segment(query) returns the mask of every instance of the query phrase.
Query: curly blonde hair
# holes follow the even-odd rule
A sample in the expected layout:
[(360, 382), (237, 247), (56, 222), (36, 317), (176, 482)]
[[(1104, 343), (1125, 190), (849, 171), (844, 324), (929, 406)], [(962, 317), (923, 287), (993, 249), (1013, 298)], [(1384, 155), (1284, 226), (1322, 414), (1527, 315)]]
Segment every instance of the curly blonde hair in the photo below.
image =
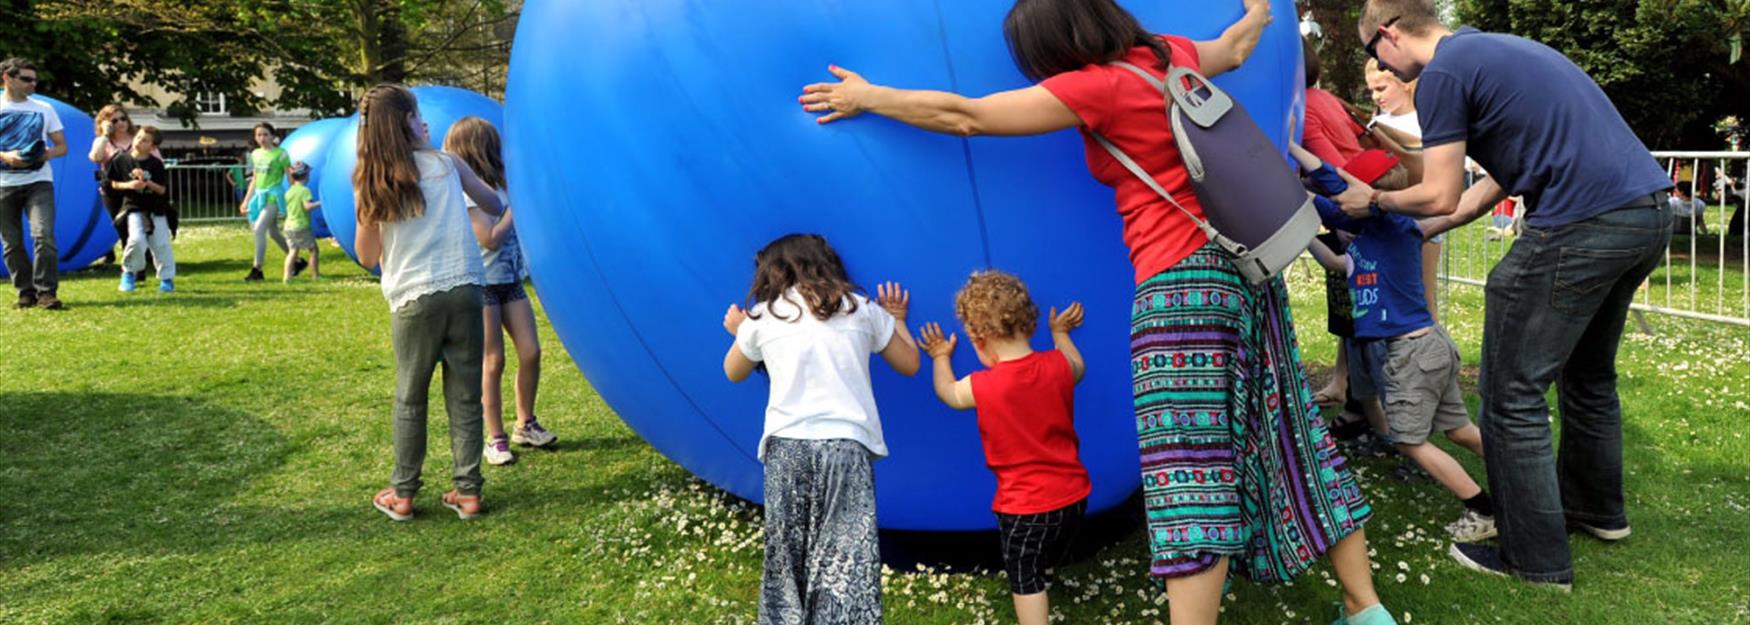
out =
[(987, 270), (973, 273), (955, 296), (955, 314), (965, 327), (970, 339), (979, 340), (1029, 337), (1036, 331), (1039, 312), (1024, 283), (1014, 275), (995, 270)]

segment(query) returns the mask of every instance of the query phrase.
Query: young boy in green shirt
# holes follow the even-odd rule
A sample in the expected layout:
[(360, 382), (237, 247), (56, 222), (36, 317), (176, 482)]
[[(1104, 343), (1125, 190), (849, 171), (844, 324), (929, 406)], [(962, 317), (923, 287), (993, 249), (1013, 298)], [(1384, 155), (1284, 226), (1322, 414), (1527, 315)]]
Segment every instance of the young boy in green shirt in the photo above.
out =
[(284, 195), (286, 214), (284, 234), (288, 247), (284, 270), (284, 282), (289, 284), (298, 269), (299, 250), (310, 251), (309, 264), (311, 279), (319, 279), (319, 252), (312, 229), (310, 211), (320, 208), (320, 202), (313, 199), (313, 195), (307, 184), (310, 167), (301, 161), (291, 165), (289, 170), (291, 185)]

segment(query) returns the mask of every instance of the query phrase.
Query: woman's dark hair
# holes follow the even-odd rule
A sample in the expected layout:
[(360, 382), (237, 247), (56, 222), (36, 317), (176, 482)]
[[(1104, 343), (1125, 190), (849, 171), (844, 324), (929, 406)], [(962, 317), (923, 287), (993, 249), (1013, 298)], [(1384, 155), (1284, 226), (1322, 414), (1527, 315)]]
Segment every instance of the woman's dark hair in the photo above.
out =
[(1017, 66), (1030, 80), (1039, 81), (1054, 75), (1092, 65), (1104, 65), (1120, 60), (1134, 47), (1143, 46), (1150, 47), (1158, 61), (1155, 68), (1166, 71), (1171, 59), (1171, 51), (1160, 38), (1144, 29), (1134, 16), (1112, 0), (1017, 0), (1004, 21), (1004, 35)]
[(1311, 88), (1317, 85), (1322, 75), (1322, 64), (1316, 47), (1310, 39), (1303, 37), (1303, 50), (1305, 81), (1305, 88)]
[[(765, 303), (769, 312), (773, 303), (780, 299), (799, 307), (803, 304), (793, 301), (787, 292), (794, 287), (806, 302), (806, 309), (823, 322), (841, 312), (850, 313), (858, 309), (856, 298), (847, 297), (862, 290), (851, 282), (839, 256), (822, 236), (813, 234), (790, 234), (774, 240), (756, 254), (754, 280), (748, 296), (751, 303)], [(775, 314), (777, 318), (786, 321), (794, 321)], [(758, 319), (758, 315), (750, 312), (749, 317)]]

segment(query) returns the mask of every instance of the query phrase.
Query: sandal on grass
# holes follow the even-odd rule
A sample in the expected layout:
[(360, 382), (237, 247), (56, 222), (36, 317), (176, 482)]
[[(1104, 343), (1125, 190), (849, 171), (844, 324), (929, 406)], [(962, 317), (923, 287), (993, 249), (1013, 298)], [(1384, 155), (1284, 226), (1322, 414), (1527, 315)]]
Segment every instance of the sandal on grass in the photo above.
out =
[(481, 498), (479, 495), (467, 496), (461, 495), (458, 491), (452, 490), (443, 495), (442, 502), (445, 507), (455, 511), (461, 520), (470, 520), (480, 515), (482, 510)]
[(413, 503), (411, 498), (398, 497), (394, 488), (385, 488), (377, 493), (373, 498), (373, 506), (393, 520), (399, 522), (410, 521), (413, 517)]

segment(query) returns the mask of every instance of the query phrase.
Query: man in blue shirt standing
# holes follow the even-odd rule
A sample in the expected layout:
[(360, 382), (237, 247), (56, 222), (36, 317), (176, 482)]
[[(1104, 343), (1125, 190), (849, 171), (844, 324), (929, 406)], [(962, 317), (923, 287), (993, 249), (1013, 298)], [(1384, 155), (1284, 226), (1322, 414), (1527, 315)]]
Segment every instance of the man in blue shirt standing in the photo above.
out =
[[(1472, 221), (1508, 195), (1524, 196), (1527, 212), (1525, 231), (1487, 280), (1480, 416), (1490, 487), (1496, 501), (1499, 545), (1453, 544), (1450, 555), (1469, 568), (1569, 589), (1574, 575), (1566, 532), (1570, 527), (1609, 542), (1629, 536), (1623, 496), (1622, 421), (1614, 361), (1634, 292), (1657, 265), (1671, 236), (1671, 215), (1665, 194), (1673, 185), (1595, 82), (1561, 53), (1528, 39), (1465, 28), (1455, 33), (1440, 23), (1433, 0), (1368, 0), (1358, 24), (1367, 53), (1404, 80), (1420, 79), (1416, 97), (1425, 148), (1423, 183), (1398, 192), (1370, 191), (1370, 202), (1346, 201), (1343, 211), (1360, 217), (1373, 208), (1414, 216), (1449, 216)], [(1546, 390), (1557, 384), (1564, 427), (1558, 458), (1554, 456)], [(1464, 159), (1468, 155), (1492, 175), (1464, 190)]]

